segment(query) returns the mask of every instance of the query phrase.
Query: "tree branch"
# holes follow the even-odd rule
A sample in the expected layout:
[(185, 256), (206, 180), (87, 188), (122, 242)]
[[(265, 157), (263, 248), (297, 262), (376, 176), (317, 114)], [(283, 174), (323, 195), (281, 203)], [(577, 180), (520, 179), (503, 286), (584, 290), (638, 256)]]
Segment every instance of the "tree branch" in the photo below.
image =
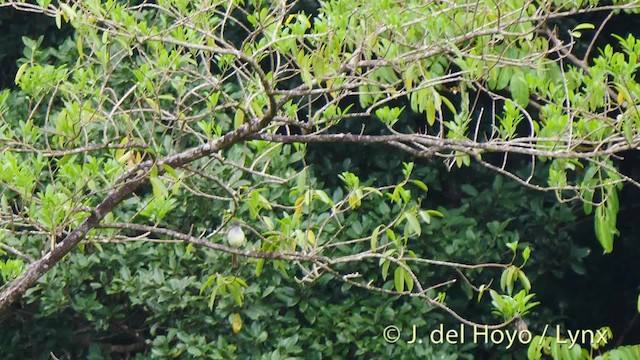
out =
[[(528, 144), (524, 143), (522, 138), (517, 141), (508, 141), (496, 140), (485, 142), (476, 142), (469, 140), (444, 139), (433, 136), (421, 134), (366, 135), (348, 133), (330, 134), (296, 135), (288, 135), (266, 134), (261, 133), (249, 136), (250, 139), (263, 140), (282, 143), (347, 143), (370, 144), (383, 144), (397, 147), (396, 143), (405, 145), (418, 144), (441, 150), (447, 150), (458, 151), (473, 155), (477, 155), (485, 153), (513, 153), (540, 157), (559, 158), (568, 158), (591, 159), (597, 157), (613, 155), (625, 151), (635, 149), (640, 143), (640, 136), (636, 135), (631, 143), (620, 137), (611, 138), (597, 143), (606, 146), (598, 146), (593, 150), (581, 152), (563, 149), (561, 144), (566, 141), (561, 139), (530, 138)], [(536, 142), (552, 141), (557, 142), (560, 149), (554, 151), (539, 149)], [(570, 145), (574, 148), (580, 145), (591, 146), (593, 142), (572, 139)], [(433, 151), (421, 151), (422, 155), (432, 155)]]

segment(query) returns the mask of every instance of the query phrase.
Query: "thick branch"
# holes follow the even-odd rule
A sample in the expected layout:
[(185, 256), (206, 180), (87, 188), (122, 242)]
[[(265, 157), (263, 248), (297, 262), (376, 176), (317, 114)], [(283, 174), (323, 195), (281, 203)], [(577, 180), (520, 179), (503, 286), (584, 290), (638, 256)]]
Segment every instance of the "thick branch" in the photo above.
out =
[[(337, 134), (286, 135), (268, 134), (256, 134), (249, 136), (252, 139), (283, 143), (346, 143), (369, 144), (384, 144), (393, 146), (397, 143), (407, 145), (418, 144), (430, 147), (428, 151), (413, 150), (426, 155), (431, 155), (436, 151), (446, 150), (459, 151), (470, 154), (495, 153), (513, 153), (553, 158), (568, 158), (591, 159), (603, 156), (610, 156), (627, 150), (636, 149), (640, 140), (636, 136), (631, 143), (622, 138), (611, 138), (599, 143), (600, 145), (609, 144), (606, 148), (602, 146), (596, 146), (592, 151), (574, 151), (563, 148), (561, 144), (565, 142), (561, 139), (531, 139), (529, 143), (522, 143), (515, 139), (511, 141), (502, 141), (476, 142), (469, 140), (443, 139), (438, 137), (420, 134), (367, 135), (363, 135), (347, 133)], [(558, 150), (552, 151), (537, 148), (536, 142), (553, 141), (558, 142)], [(570, 146), (585, 145), (592, 145), (592, 142), (573, 140)]]

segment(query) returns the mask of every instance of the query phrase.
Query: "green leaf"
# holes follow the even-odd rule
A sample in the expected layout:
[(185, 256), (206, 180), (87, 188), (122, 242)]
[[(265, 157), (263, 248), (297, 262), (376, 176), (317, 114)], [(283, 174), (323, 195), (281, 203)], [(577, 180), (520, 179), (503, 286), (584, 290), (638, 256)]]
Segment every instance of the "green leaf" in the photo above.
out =
[(398, 292), (403, 292), (404, 290), (404, 278), (405, 274), (404, 273), (404, 269), (398, 266), (395, 270), (394, 273), (394, 282), (395, 290)]
[(502, 272), (500, 282), (500, 286), (501, 290), (505, 290), (507, 286), (508, 276), (508, 271), (509, 269), (507, 268)]
[(60, 2), (59, 5), (62, 10), (67, 18), (71, 21), (73, 21), (74, 20), (76, 16), (76, 12), (69, 6), (66, 4), (62, 2)]
[(513, 285), (518, 275), (516, 274), (520, 271), (516, 266), (511, 265), (506, 269), (503, 272), (501, 276), (500, 285), (501, 289), (509, 294), (513, 293)]
[(531, 252), (531, 250), (529, 246), (528, 246), (523, 250), (522, 255), (522, 257), (525, 263), (527, 262), (530, 256)]
[(518, 276), (523, 286), (523, 287), (527, 293), (531, 290), (531, 283), (529, 279), (526, 275), (522, 270), (518, 270)]
[(299, 194), (302, 194), (304, 192), (306, 185), (306, 177), (307, 173), (306, 172), (306, 168), (302, 170), (301, 170), (298, 175), (297, 178), (297, 190)]
[(360, 86), (358, 90), (360, 94), (359, 95), (359, 103), (362, 108), (365, 109), (374, 102), (373, 97), (369, 92), (369, 87), (365, 85), (366, 86)]
[(450, 100), (445, 97), (441, 97), (442, 102), (443, 102), (454, 115), (457, 115), (457, 111), (455, 107), (451, 102)]
[(475, 197), (478, 195), (478, 191), (472, 185), (468, 184), (465, 184), (461, 185), (461, 190), (465, 193), (473, 197)]
[(231, 295), (235, 302), (238, 306), (242, 306), (242, 301), (243, 297), (242, 290), (238, 285), (234, 284), (230, 284), (228, 287), (229, 294)]
[(370, 240), (371, 250), (375, 252), (378, 246), (378, 240), (379, 230), (381, 229), (382, 225), (378, 225), (374, 230)]
[(245, 115), (243, 110), (238, 108), (234, 116), (234, 129), (238, 129), (239, 128), (244, 124)]
[(496, 90), (501, 90), (505, 89), (508, 85), (511, 79), (512, 70), (508, 68), (502, 68), (499, 73), (496, 86)]
[(418, 180), (413, 179), (408, 181), (410, 182), (417, 186), (421, 189), (425, 191), (426, 193), (428, 190), (428, 189), (427, 185), (423, 182), (419, 180)]
[(60, 9), (56, 9), (55, 19), (55, 23), (58, 29), (61, 29), (62, 23), (62, 13)]
[(510, 296), (513, 292), (513, 289), (516, 278), (519, 271), (515, 266), (510, 266), (508, 270), (506, 288), (507, 286), (507, 292)]
[(428, 212), (424, 210), (420, 210), (419, 213), (419, 215), (423, 221), (427, 224), (430, 224), (431, 222), (431, 217)]
[(435, 210), (426, 210), (426, 211), (429, 215), (438, 217), (443, 218), (444, 216), (444, 214), (439, 211)]
[(410, 293), (413, 290), (414, 282), (413, 278), (411, 277), (409, 273), (407, 273), (403, 268), (404, 276), (404, 281), (407, 289)]
[[(560, 347), (561, 351), (561, 358), (564, 359), (572, 359), (571, 353), (569, 351), (568, 345), (564, 345)], [(576, 347), (577, 347), (577, 345), (573, 346)]]
[(527, 359), (530, 360), (540, 360), (542, 356), (542, 351), (544, 344), (544, 340), (541, 336), (537, 335), (532, 339), (532, 340), (529, 345), (527, 352)]
[(607, 196), (606, 207), (611, 210), (611, 218), (614, 219), (619, 210), (619, 203), (616, 188), (613, 186), (609, 186), (607, 189)]
[(575, 346), (571, 346), (569, 350), (570, 352), (570, 358), (573, 359), (585, 359), (583, 358), (585, 357), (581, 356), (582, 352), (582, 348), (579, 345), (575, 344), (573, 345)]
[(477, 302), (480, 302), (482, 297), (486, 290), (486, 286), (487, 285), (483, 284), (478, 288), (478, 293)]
[(330, 206), (333, 206), (334, 204), (333, 202), (326, 193), (322, 190), (315, 190), (314, 193), (314, 197), (317, 197), (321, 201), (326, 204)]
[(587, 189), (586, 189), (583, 195), (584, 202), (583, 203), (583, 210), (585, 214), (586, 215), (590, 215), (593, 209), (592, 201), (595, 192), (593, 188), (589, 188)]
[(163, 163), (162, 167), (165, 172), (175, 179), (177, 179), (178, 178), (177, 173), (174, 168), (168, 165), (164, 164)]
[(495, 290), (491, 289), (490, 289), (489, 293), (495, 308), (502, 313), (504, 311), (502, 311), (505, 307), (505, 302), (501, 295), (496, 292)]
[(264, 115), (264, 113), (262, 109), (259, 104), (254, 101), (253, 100), (250, 104), (250, 106), (251, 108), (258, 117), (263, 117)]
[(421, 233), (421, 226), (415, 215), (411, 212), (406, 212), (405, 215), (405, 219), (407, 220), (407, 224), (412, 235), (418, 235), (418, 237)]
[(154, 195), (159, 198), (163, 198), (167, 196), (168, 192), (168, 191), (162, 180), (156, 177), (152, 177), (148, 180), (150, 180), (152, 186), (153, 192)]
[(391, 262), (388, 260), (384, 260), (382, 265), (382, 269), (381, 270), (383, 279), (386, 280), (388, 275), (388, 272), (390, 265)]
[(520, 72), (516, 72), (511, 79), (510, 84), (510, 88), (513, 99), (518, 104), (523, 107), (527, 107), (529, 103), (529, 98), (530, 94), (528, 85), (522, 73)]
[(605, 254), (612, 252), (613, 248), (613, 232), (605, 216), (605, 207), (601, 205), (597, 207), (594, 222), (595, 226), (595, 230), (596, 236), (598, 240), (603, 248)]
[(256, 263), (256, 267), (255, 271), (256, 277), (259, 277), (261, 275), (265, 261), (265, 259), (258, 259)]
[(436, 110), (434, 102), (434, 100), (430, 98), (427, 100), (426, 107), (426, 116), (427, 122), (429, 126), (433, 126), (435, 122), (436, 118)]
[(582, 23), (580, 24), (579, 24), (575, 27), (574, 27), (573, 31), (575, 31), (587, 29), (594, 29), (595, 27), (593, 24), (589, 23)]

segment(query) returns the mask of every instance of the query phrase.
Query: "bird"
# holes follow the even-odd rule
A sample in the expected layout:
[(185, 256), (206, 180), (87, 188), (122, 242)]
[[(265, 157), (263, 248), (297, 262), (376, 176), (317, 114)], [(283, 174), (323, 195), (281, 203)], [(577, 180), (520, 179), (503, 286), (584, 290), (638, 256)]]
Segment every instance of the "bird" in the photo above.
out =
[[(234, 248), (240, 248), (244, 246), (246, 242), (246, 238), (244, 233), (240, 224), (233, 224), (227, 233), (227, 241), (230, 246)], [(235, 253), (233, 256), (232, 265), (233, 267), (237, 267), (237, 256)]]

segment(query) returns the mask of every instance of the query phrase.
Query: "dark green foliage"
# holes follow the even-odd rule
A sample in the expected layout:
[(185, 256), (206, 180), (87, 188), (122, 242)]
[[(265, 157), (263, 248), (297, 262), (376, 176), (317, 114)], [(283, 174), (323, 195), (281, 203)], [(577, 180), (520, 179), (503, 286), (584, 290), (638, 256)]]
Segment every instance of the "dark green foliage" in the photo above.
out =
[[(180, 353), (182, 358), (206, 356), (213, 358), (372, 358), (428, 358), (472, 350), (470, 343), (461, 348), (424, 343), (409, 345), (412, 326), (416, 326), (419, 336), (425, 336), (442, 323), (447, 328), (456, 328), (457, 322), (417, 300), (400, 299), (340, 284), (327, 275), (313, 285), (301, 285), (266, 266), (263, 274), (256, 279), (249, 260), (241, 259), (240, 274), (251, 284), (245, 294), (244, 305), (239, 308), (230, 297), (219, 297), (213, 311), (207, 307), (207, 294), (199, 295), (200, 286), (208, 274), (224, 271), (230, 262), (230, 256), (188, 247), (184, 244), (125, 243), (98, 245), (87, 244), (46, 275), (30, 292), (24, 309), (12, 313), (4, 319), (5, 329), (0, 340), (6, 352), (26, 357), (45, 356), (48, 350), (60, 354), (63, 350), (82, 358), (91, 352), (97, 360), (100, 345), (105, 355), (109, 346), (139, 344), (139, 354), (164, 358)], [(442, 219), (434, 218), (419, 239), (410, 239), (410, 245), (416, 253), (433, 258), (466, 263), (498, 261), (506, 256), (504, 244), (519, 238), (522, 246), (528, 244), (535, 250), (526, 271), (533, 280), (554, 267), (560, 275), (581, 264), (580, 259), (558, 258), (547, 255), (579, 248), (572, 244), (570, 237), (554, 230), (569, 226), (574, 217), (568, 208), (554, 203), (543, 194), (528, 191), (487, 172), (470, 184), (460, 181), (457, 175), (423, 165), (414, 171), (432, 185), (428, 197), (447, 199), (440, 187), (459, 187), (463, 191), (454, 199), (440, 202), (449, 208)], [(473, 295), (466, 285), (452, 287), (447, 297), (449, 305), (475, 320), (494, 322), (495, 318), (475, 316), (488, 310), (485, 305), (474, 305)], [(208, 218), (218, 210), (209, 206), (192, 208), (174, 218), (179, 222), (189, 213), (188, 223), (206, 224)], [(423, 267), (418, 274), (435, 284), (454, 275), (449, 268)], [(385, 344), (381, 333), (390, 324), (403, 329), (403, 340), (395, 344)], [(478, 285), (496, 276), (497, 272), (463, 271), (474, 284)], [(235, 335), (227, 318), (237, 311), (243, 318), (242, 330)], [(376, 262), (368, 262), (350, 270), (372, 275), (379, 271)], [(346, 222), (361, 222), (367, 228), (367, 216), (354, 215)], [(374, 221), (386, 212), (370, 209), (369, 217)], [(317, 175), (333, 172), (328, 168), (315, 167)], [(352, 236), (359, 236), (356, 226), (351, 226)], [(535, 286), (543, 288), (544, 282), (534, 282)], [(370, 170), (373, 179), (377, 171)], [(556, 241), (560, 233), (564, 240)], [(539, 311), (545, 313), (544, 305)]]
[(14, 81), (14, 77), (18, 68), (17, 60), (25, 55), (22, 37), (27, 37), (33, 39), (37, 39), (42, 36), (42, 48), (50, 48), (58, 45), (68, 38), (72, 31), (71, 26), (66, 26), (61, 29), (57, 28), (53, 19), (42, 15), (33, 13), (16, 11), (10, 8), (0, 8), (0, 89), (15, 87)]

